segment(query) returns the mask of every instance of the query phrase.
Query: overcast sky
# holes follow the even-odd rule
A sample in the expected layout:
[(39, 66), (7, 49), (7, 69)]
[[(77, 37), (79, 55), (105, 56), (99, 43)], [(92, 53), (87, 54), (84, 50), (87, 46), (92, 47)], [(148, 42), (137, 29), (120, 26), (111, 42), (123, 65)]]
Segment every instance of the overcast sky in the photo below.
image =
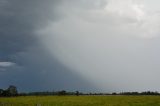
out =
[(160, 31), (160, 13), (159, 0), (0, 0), (0, 88), (6, 88), (10, 85), (16, 85), (20, 91), (32, 91), (55, 90), (64, 90), (75, 91), (77, 90), (87, 92), (106, 92), (139, 91), (160, 91)]

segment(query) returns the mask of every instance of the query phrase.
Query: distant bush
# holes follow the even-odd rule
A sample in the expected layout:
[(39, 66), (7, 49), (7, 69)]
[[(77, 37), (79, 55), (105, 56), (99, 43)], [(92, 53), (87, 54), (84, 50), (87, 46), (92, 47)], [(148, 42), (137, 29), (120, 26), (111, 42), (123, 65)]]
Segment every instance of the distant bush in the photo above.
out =
[(67, 92), (64, 90), (60, 91), (59, 90), (58, 95), (67, 95)]

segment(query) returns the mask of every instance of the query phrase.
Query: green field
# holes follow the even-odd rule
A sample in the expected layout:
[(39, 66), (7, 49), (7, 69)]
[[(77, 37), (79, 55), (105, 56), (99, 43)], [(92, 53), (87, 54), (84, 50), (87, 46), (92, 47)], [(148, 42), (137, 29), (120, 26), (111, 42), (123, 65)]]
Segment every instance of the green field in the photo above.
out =
[(0, 106), (160, 106), (160, 96), (27, 96), (25, 97), (18, 97), (4, 98), (0, 98)]

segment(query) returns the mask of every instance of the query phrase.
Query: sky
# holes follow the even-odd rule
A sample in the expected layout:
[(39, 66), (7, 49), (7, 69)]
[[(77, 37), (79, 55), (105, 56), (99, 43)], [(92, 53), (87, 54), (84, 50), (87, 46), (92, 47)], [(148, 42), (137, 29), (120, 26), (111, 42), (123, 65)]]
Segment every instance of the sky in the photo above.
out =
[(6, 88), (10, 85), (14, 85), (18, 87), (18, 90), (26, 92), (30, 91), (63, 90), (74, 91), (78, 90), (84, 92), (113, 92), (136, 91), (140, 92), (143, 91), (160, 91), (159, 81), (160, 82), (160, 36), (160, 13), (159, 0), (0, 0), (0, 88)]

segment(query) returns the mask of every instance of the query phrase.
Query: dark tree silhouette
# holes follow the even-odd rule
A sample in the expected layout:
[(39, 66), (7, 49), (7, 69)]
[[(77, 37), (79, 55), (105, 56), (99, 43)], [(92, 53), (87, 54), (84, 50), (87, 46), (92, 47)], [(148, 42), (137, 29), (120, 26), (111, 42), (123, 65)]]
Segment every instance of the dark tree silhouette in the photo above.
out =
[(59, 90), (58, 95), (66, 95), (68, 93), (64, 90), (60, 91)]
[(0, 90), (0, 96), (7, 96), (5, 97), (9, 96), (7, 97), (12, 96), (17, 96), (18, 94), (17, 88), (14, 86), (12, 85), (8, 87), (9, 88), (5, 90), (1, 89)]
[(79, 96), (79, 91), (76, 91), (75, 95), (76, 93), (76, 96)]
[(3, 91), (5, 90), (1, 89), (0, 90), (0, 96), (3, 96)]
[(17, 88), (16, 86), (10, 85), (8, 89), (7, 89), (9, 96), (17, 96), (18, 93)]

